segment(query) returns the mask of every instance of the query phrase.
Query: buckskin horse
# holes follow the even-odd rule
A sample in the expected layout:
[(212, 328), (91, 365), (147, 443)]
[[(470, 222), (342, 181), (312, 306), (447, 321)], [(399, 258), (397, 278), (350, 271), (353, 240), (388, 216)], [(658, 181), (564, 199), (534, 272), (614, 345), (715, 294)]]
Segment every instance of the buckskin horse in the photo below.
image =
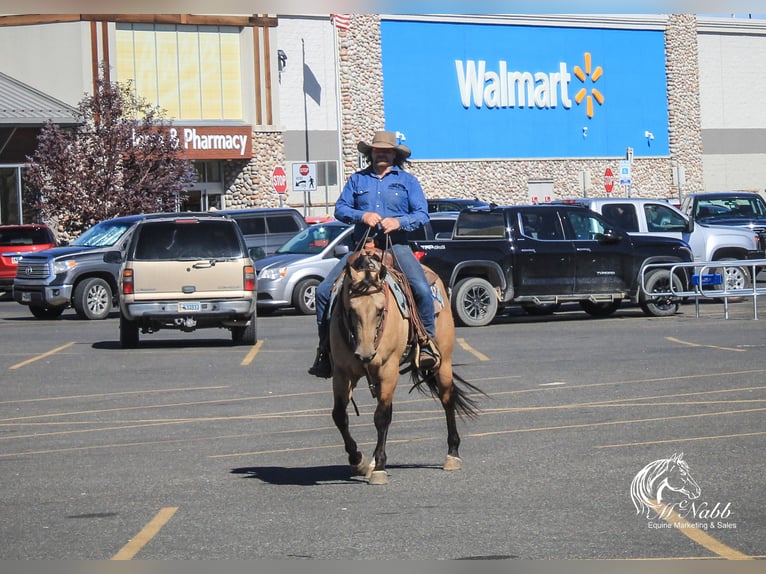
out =
[[(391, 279), (398, 273), (389, 262), (384, 265), (381, 249), (355, 252), (348, 259), (330, 316), (330, 344), (333, 369), (333, 386), (334, 402), (332, 417), (342, 436), (352, 472), (366, 477), (369, 484), (386, 484), (388, 480), (385, 449), (388, 430), (392, 420), (392, 404), (400, 373), (410, 370), (413, 387), (440, 400), (446, 413), (448, 454), (442, 468), (451, 471), (463, 468), (459, 453), (460, 438), (456, 424), (456, 414), (471, 418), (478, 415), (478, 408), (469, 391), (483, 392), (452, 372), (452, 356), (455, 337), (453, 317), (444, 285), (434, 273), (424, 266), (430, 282), (437, 290), (435, 298), (444, 304), (436, 307), (436, 341), (441, 357), (440, 365), (432, 372), (421, 371), (416, 364), (417, 347), (411, 333), (410, 321), (395, 300), (396, 285)], [(366, 378), (373, 397), (378, 401), (373, 419), (377, 432), (377, 443), (370, 461), (361, 453), (349, 431), (348, 405), (358, 382), (362, 377)], [(399, 274), (400, 284), (407, 281)]]

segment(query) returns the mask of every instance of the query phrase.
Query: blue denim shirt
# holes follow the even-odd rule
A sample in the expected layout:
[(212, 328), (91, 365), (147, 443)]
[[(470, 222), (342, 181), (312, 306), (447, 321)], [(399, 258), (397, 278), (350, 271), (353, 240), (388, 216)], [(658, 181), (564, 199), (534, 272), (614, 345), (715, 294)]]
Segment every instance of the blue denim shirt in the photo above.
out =
[(369, 227), (361, 221), (364, 212), (376, 212), (383, 218), (394, 217), (399, 221), (401, 230), (390, 234), (393, 243), (406, 243), (406, 232), (411, 231), (429, 222), (427, 201), (421, 186), (416, 177), (395, 166), (382, 178), (378, 178), (371, 166), (353, 174), (347, 181), (335, 207), (335, 218), (346, 223), (355, 224), (354, 238), (357, 242), (363, 237)]

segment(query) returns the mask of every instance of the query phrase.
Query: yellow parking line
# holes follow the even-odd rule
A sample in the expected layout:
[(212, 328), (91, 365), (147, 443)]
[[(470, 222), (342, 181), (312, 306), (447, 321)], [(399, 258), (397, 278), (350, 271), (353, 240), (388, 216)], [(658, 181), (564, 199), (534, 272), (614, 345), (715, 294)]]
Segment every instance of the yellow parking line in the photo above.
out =
[(248, 366), (252, 362), (262, 346), (263, 346), (264, 341), (261, 339), (253, 346), (241, 363), (241, 366)]
[(705, 345), (682, 340), (677, 338), (668, 336), (666, 340), (680, 344), (693, 347), (700, 347), (737, 352), (745, 352), (746, 349), (727, 347), (712, 345)]
[(664, 520), (672, 525), (690, 539), (704, 547), (717, 555), (729, 560), (752, 560), (753, 558), (726, 545), (689, 522), (674, 511), (668, 508), (667, 511), (668, 516), (663, 516)]
[(464, 338), (458, 338), (457, 341), (462, 348), (472, 354), (476, 357), (481, 361), (490, 361), (489, 357), (480, 352), (476, 350), (466, 342)]
[(159, 531), (170, 519), (178, 509), (177, 507), (167, 507), (161, 509), (151, 521), (112, 558), (112, 560), (131, 560)]
[(10, 370), (15, 370), (42, 359), (73, 346), (76, 342), (71, 342), (39, 355), (38, 355), (20, 363), (18, 363), (10, 367)]

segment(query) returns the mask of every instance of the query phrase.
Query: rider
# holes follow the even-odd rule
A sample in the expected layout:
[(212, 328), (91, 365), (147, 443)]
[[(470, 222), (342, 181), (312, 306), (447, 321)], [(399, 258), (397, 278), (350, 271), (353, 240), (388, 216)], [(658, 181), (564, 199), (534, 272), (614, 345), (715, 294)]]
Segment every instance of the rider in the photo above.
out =
[[(421, 320), (430, 340), (421, 346), (419, 361), (420, 369), (435, 370), (439, 364), (439, 355), (434, 343), (435, 335), (435, 323), (433, 297), (422, 267), (413, 254), (407, 242), (407, 233), (429, 223), (427, 203), (423, 190), (416, 177), (404, 171), (403, 166), (412, 151), (406, 146), (398, 143), (395, 133), (387, 131), (377, 131), (370, 144), (360, 141), (356, 147), (368, 160), (369, 166), (353, 174), (348, 180), (336, 203), (335, 217), (341, 221), (355, 225), (354, 238), (357, 243), (366, 235), (383, 234), (390, 237), (395, 263), (408, 279)], [(342, 272), (346, 262), (348, 253), (335, 266), (317, 288), (315, 293), (319, 343), (314, 363), (308, 373), (325, 379), (332, 375), (329, 352), (329, 319), (326, 315), (333, 285)]]

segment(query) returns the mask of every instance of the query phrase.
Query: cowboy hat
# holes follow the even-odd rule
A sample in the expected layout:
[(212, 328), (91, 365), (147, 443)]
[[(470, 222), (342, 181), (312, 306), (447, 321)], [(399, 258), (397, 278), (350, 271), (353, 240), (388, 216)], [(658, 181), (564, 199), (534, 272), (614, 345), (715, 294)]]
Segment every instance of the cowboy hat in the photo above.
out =
[(407, 159), (411, 154), (411, 149), (407, 146), (402, 144), (398, 144), (396, 136), (393, 132), (387, 131), (377, 131), (374, 136), (370, 144), (360, 140), (357, 146), (359, 152), (366, 155), (370, 154), (372, 148), (394, 149), (397, 153), (401, 155), (403, 159)]

